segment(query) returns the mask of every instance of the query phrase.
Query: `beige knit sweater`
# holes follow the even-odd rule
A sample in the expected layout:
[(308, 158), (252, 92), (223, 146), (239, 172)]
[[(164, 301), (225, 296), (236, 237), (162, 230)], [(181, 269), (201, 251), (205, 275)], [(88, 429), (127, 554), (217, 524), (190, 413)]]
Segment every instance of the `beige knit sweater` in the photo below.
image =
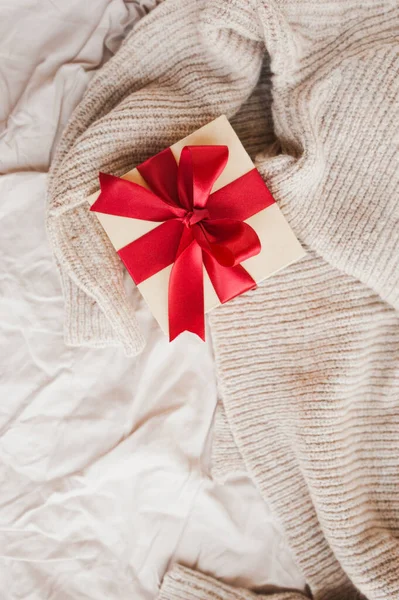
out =
[[(397, 0), (166, 0), (136, 27), (115, 57), (98, 73), (68, 126), (53, 164), (49, 194), (48, 229), (63, 281), (66, 306), (66, 338), (69, 344), (122, 344), (128, 354), (138, 353), (144, 344), (132, 306), (123, 289), (121, 265), (95, 217), (89, 213), (85, 197), (98, 187), (98, 170), (119, 175), (222, 113), (227, 114), (265, 179), (296, 234), (308, 250), (308, 256), (252, 291), (215, 310), (210, 317), (222, 404), (214, 447), (214, 474), (222, 479), (229, 470), (246, 468), (283, 523), (291, 545), (316, 600), (399, 599), (399, 230), (398, 165), (399, 13)], [(236, 589), (179, 566), (166, 575), (160, 595), (161, 600), (254, 600), (253, 593)], [(299, 592), (273, 594), (273, 600), (296, 600), (303, 597)]]

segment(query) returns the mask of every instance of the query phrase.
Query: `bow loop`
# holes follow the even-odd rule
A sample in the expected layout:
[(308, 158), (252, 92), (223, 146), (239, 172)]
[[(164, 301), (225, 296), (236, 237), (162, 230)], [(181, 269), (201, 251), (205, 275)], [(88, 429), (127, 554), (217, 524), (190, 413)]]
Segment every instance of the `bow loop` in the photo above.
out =
[(234, 267), (249, 258), (259, 253), (261, 248), (261, 244), (259, 238), (254, 229), (245, 222), (231, 219), (219, 219), (217, 220), (208, 220), (203, 222), (200, 227), (196, 227), (193, 231), (195, 238), (204, 251), (212, 255), (215, 260), (221, 265), (225, 267)]
[(142, 186), (130, 181), (124, 179), (100, 172), (99, 177), (101, 192), (97, 199), (92, 206), (90, 210), (101, 213), (106, 214), (156, 222), (163, 222), (170, 219), (184, 216), (185, 211), (177, 205), (172, 205), (167, 203), (151, 191)]
[(228, 150), (227, 146), (185, 146), (182, 150), (178, 170), (178, 180), (177, 182), (180, 205), (188, 211), (190, 211), (194, 208), (200, 209), (205, 207), (213, 186), (216, 181), (226, 166), (228, 158)]

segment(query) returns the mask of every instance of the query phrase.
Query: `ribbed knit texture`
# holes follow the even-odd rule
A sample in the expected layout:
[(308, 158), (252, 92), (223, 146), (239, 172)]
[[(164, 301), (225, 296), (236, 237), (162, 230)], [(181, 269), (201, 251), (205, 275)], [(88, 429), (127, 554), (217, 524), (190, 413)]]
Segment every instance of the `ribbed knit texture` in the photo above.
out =
[[(244, 589), (240, 588), (233, 588), (204, 575), (178, 565), (171, 570), (165, 577), (158, 600), (254, 600), (258, 597)], [(299, 592), (293, 591), (282, 591), (273, 593), (272, 600), (305, 600), (305, 596)]]
[[(143, 344), (132, 306), (123, 289), (121, 265), (94, 215), (89, 213), (85, 197), (98, 187), (98, 170), (119, 175), (224, 112), (228, 116), (283, 211), (308, 253), (307, 257), (246, 294), (212, 312), (210, 318), (222, 403), (215, 439), (215, 473), (224, 480), (230, 470), (246, 469), (285, 527), (287, 537), (316, 600), (399, 600), (399, 308), (398, 95), (399, 90), (398, 5), (390, 0), (330, 0), (323, 2), (300, 0), (166, 0), (135, 28), (116, 56), (96, 76), (67, 129), (53, 164), (49, 194), (48, 231), (61, 272), (65, 291), (67, 340), (74, 344), (122, 344), (129, 355), (139, 352)], [(160, 598), (171, 600), (250, 599), (256, 596), (179, 567), (166, 576)], [(298, 594), (276, 594), (274, 598), (297, 599)]]
[(212, 457), (212, 474), (215, 479), (222, 483), (226, 482), (229, 477), (239, 477), (247, 474), (247, 470), (241, 454), (238, 449), (231, 430), (228, 424), (223, 404), (220, 401), (217, 406), (214, 423), (213, 434)]
[[(347, 576), (370, 598), (399, 598), (398, 564), (399, 504), (398, 447), (399, 443), (398, 377), (399, 325), (397, 315), (361, 284), (335, 272), (321, 259), (310, 257), (258, 288), (249, 298), (241, 298), (212, 316), (212, 321), (220, 387), (228, 421), (249, 471), (262, 493), (277, 511), (285, 527), (288, 539), (316, 598), (356, 598)], [(231, 328), (232, 318), (239, 326)]]

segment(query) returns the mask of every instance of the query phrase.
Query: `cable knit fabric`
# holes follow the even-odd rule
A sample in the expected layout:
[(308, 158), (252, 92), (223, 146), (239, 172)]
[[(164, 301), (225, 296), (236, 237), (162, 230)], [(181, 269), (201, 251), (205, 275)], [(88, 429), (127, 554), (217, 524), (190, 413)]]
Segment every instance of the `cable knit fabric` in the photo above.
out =
[[(123, 288), (121, 264), (84, 198), (98, 188), (98, 170), (119, 175), (225, 112), (309, 255), (262, 284), (258, 288), (213, 311), (210, 316), (221, 402), (215, 440), (215, 474), (225, 480), (229, 468), (247, 471), (282, 522), (292, 549), (316, 600), (399, 600), (399, 208), (398, 195), (399, 49), (398, 42), (399, 10), (396, 0), (359, 0), (315, 2), (304, 0), (166, 0), (136, 26), (115, 57), (100, 70), (68, 126), (53, 163), (49, 189), (48, 232), (62, 276), (66, 306), (66, 338), (69, 343), (94, 345), (121, 344), (129, 355), (137, 354), (145, 343), (138, 328), (132, 305)], [(163, 600), (249, 600), (258, 597), (179, 566), (167, 574), (159, 596)], [(303, 598), (299, 592), (267, 591), (260, 597), (290, 600)]]

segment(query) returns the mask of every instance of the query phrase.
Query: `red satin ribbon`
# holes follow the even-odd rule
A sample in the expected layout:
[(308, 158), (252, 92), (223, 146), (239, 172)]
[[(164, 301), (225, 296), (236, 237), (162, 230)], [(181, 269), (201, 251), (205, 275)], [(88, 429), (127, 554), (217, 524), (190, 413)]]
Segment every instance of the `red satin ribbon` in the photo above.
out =
[(170, 341), (187, 329), (205, 340), (203, 277), (203, 265), (207, 271), (219, 299), (223, 303), (255, 287), (256, 283), (240, 263), (260, 252), (261, 245), (255, 230), (244, 221), (275, 202), (256, 168), (215, 192), (211, 193), (212, 186), (224, 169), (228, 159), (228, 148), (224, 146), (185, 146), (182, 151), (178, 166), (169, 147), (140, 165), (138, 170), (152, 191), (130, 181), (102, 173), (99, 174), (101, 193), (90, 209), (96, 212), (156, 222), (161, 222), (159, 226), (121, 249), (118, 253), (136, 284), (141, 282), (173, 263), (170, 276), (168, 301)]

